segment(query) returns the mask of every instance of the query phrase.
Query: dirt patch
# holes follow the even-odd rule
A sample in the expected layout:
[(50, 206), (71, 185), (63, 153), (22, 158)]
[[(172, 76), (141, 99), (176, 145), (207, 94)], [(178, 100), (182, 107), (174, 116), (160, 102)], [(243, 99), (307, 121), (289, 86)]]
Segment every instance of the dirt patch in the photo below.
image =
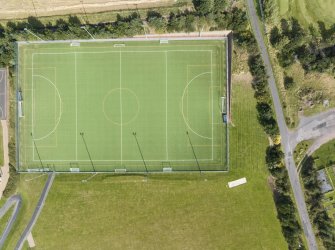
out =
[(268, 175), (267, 182), (272, 192), (276, 191), (275, 190), (275, 179), (270, 175), (269, 177)]
[(36, 245), (33, 237), (31, 232), (30, 232), (27, 237), (27, 241), (30, 248), (34, 248)]
[(252, 76), (250, 72), (241, 72), (237, 74), (232, 74), (232, 80), (233, 84), (236, 83), (246, 84), (250, 84), (252, 81)]
[[(308, 116), (335, 107), (335, 81), (334, 77), (327, 73), (316, 73), (318, 72), (305, 73), (300, 63), (295, 63), (286, 69), (284, 74), (284, 70), (277, 66), (274, 67), (276, 72), (276, 79), (280, 92), (283, 104), (287, 125), (292, 128), (298, 125), (299, 121), (299, 116), (304, 115)], [(284, 75), (288, 76), (293, 78), (293, 86), (287, 89), (284, 86)], [(327, 106), (324, 106), (324, 101), (328, 101)]]
[(112, 10), (131, 9), (165, 6), (169, 6), (174, 4), (177, 0), (79, 0), (75, 1), (61, 0), (12, 0), (8, 1), (1, 1), (0, 15), (1, 19), (19, 19), (26, 18), (29, 16), (35, 16), (39, 17), (44, 16), (60, 15), (82, 13), (92, 13)]

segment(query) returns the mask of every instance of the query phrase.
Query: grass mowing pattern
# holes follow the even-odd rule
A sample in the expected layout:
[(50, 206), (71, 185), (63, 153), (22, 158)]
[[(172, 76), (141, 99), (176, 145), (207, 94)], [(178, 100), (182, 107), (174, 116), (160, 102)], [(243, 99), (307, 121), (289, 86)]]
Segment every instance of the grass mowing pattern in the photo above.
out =
[[(72, 168), (80, 168), (80, 171), (111, 171), (122, 168), (130, 172), (144, 172), (145, 168), (133, 133), (135, 133), (149, 171), (162, 171), (164, 167), (172, 167), (174, 171), (199, 171), (186, 132), (188, 131), (202, 170), (225, 170), (227, 166), (226, 127), (222, 122), (221, 111), (221, 98), (226, 92), (226, 47), (225, 40), (189, 40), (171, 41), (167, 44), (160, 44), (159, 40), (155, 41), (143, 41), (83, 42), (79, 46), (70, 46), (71, 43), (19, 44), (19, 88), (23, 92), (24, 118), (20, 118), (19, 149), (20, 154), (19, 167), (21, 171), (42, 168), (39, 160), (41, 156), (44, 168), (59, 171), (68, 171)], [(90, 156), (94, 164), (90, 164)]]
[(321, 21), (328, 25), (333, 25), (335, 17), (334, 11), (335, 7), (335, 2), (332, 0), (312, 0), (314, 1), (308, 0), (277, 0), (279, 8), (279, 12), (282, 17), (286, 15), (291, 16), (299, 20), (303, 24), (304, 24), (307, 28), (309, 24), (317, 24), (317, 21)]
[[(243, 82), (235, 85), (233, 89), (233, 110), (235, 127), (232, 128), (231, 151), (232, 167), (228, 174), (218, 173), (204, 174), (150, 175), (146, 183), (141, 176), (125, 176), (121, 177), (99, 174), (86, 183), (80, 181), (92, 175), (60, 175), (56, 177), (39, 219), (32, 233), (37, 245), (36, 249), (201, 249), (287, 249), (287, 245), (282, 235), (280, 225), (277, 219), (272, 194), (267, 182), (268, 175), (265, 164), (265, 151), (268, 141), (258, 122), (255, 108), (256, 104), (250, 84)], [(227, 189), (227, 182), (244, 176), (247, 176), (248, 184), (233, 189)]]

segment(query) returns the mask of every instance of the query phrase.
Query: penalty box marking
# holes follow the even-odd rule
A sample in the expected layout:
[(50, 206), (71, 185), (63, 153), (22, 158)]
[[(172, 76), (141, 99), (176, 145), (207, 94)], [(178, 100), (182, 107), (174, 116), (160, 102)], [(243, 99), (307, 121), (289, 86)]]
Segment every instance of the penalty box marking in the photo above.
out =
[[(209, 101), (208, 106), (209, 110), (208, 115), (209, 113), (209, 121), (211, 120), (211, 116), (213, 117), (214, 114), (213, 105), (214, 100), (213, 89), (214, 88), (212, 78), (213, 71), (212, 71), (213, 64), (212, 63), (212, 50), (211, 53), (211, 62), (210, 64), (194, 65), (187, 65), (187, 84), (189, 81), (189, 68), (195, 67), (193, 68), (200, 67), (209, 67), (211, 70), (209, 72), (211, 76), (211, 83), (209, 86)], [(212, 143), (211, 145), (203, 145), (212, 147), (212, 161), (214, 157), (213, 151), (214, 149), (214, 145), (213, 131), (211, 139)], [(189, 108), (188, 101), (188, 87), (187, 89), (187, 96), (186, 100), (187, 104), (187, 121), (188, 119), (188, 106)], [(213, 130), (213, 119), (211, 123), (210, 121), (209, 124), (212, 125), (212, 132)], [(212, 113), (210, 110), (212, 105)]]
[[(35, 68), (31, 67), (33, 68), (27, 68), (24, 70), (31, 69), (32, 71), (32, 87), (31, 92), (32, 90), (32, 95), (33, 97), (34, 87), (34, 77), (38, 76), (42, 76), (40, 75), (34, 75), (33, 70), (42, 69), (53, 69), (54, 77), (54, 82), (44, 76), (43, 77), (43, 78), (48, 79), (51, 83), (52, 81), (53, 86), (57, 89), (57, 80), (56, 78), (57, 72), (57, 68), (55, 67), (39, 67)], [(32, 98), (32, 127), (31, 129), (34, 136), (33, 127), (34, 129), (34, 103)], [(43, 146), (43, 147), (48, 148), (57, 148), (58, 146), (58, 137), (56, 134), (56, 145), (47, 146)], [(35, 161), (34, 154), (34, 147), (32, 144), (33, 157), (33, 161)], [(55, 117), (56, 115), (56, 97), (55, 99)], [(44, 138), (41, 139), (44, 139), (50, 136), (51, 134)], [(56, 129), (51, 133), (55, 132), (57, 133)], [(35, 139), (33, 140), (37, 141), (40, 139)], [(55, 96), (56, 94), (56, 93), (57, 90), (55, 92)], [(60, 101), (61, 104), (61, 98), (59, 101)], [(58, 127), (58, 124), (55, 126)], [(32, 60), (33, 62), (33, 57)], [(61, 113), (61, 108), (60, 111)], [(56, 122), (56, 117), (55, 120)], [(27, 148), (29, 148), (28, 146)], [(60, 115), (61, 117), (61, 114)], [(60, 122), (60, 119), (59, 120)]]

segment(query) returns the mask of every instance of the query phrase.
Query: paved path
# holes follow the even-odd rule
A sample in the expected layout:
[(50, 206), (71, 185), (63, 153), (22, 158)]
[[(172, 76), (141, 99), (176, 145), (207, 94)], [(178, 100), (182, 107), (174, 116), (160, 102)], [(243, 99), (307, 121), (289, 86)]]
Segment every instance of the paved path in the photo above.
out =
[(275, 83), (275, 79), (269, 57), (263, 38), (261, 31), (260, 23), (257, 15), (255, 6), (253, 0), (247, 0), (247, 2), (251, 24), (257, 41), (260, 49), (262, 58), (264, 62), (267, 73), (269, 77), (268, 81), (275, 109), (276, 116), (282, 140), (282, 145), (284, 150), (285, 158), (285, 162), (292, 188), (297, 208), (300, 218), (302, 225), (303, 230), (307, 240), (308, 248), (312, 250), (317, 249), (317, 246), (315, 237), (309, 217), (307, 209), (304, 198), (304, 195), (299, 181), (299, 177), (297, 171), (293, 157), (292, 150), (290, 143), (290, 134), (287, 127), (284, 116), (277, 88)]
[(0, 200), (2, 197), (2, 195), (5, 188), (7, 184), (9, 177), (9, 164), (8, 145), (8, 130), (7, 121), (5, 120), (1, 120), (2, 131), (3, 141), (4, 164), (2, 168), (1, 166), (1, 172), (2, 174), (0, 182)]
[(0, 208), (0, 220), (14, 204), (14, 206), (15, 206), (11, 217), (8, 222), (3, 233), (0, 237), (0, 248), (1, 250), (17, 218), (19, 212), (22, 205), (22, 199), (20, 195), (14, 195), (10, 197), (3, 206), (3, 207)]
[(46, 198), (51, 187), (56, 174), (52, 173), (47, 174), (49, 175), (46, 183), (44, 187), (37, 205), (31, 219), (28, 224), (20, 238), (15, 248), (15, 250), (19, 250), (22, 249), (24, 243), (28, 236), (31, 232), (40, 214), (45, 202)]

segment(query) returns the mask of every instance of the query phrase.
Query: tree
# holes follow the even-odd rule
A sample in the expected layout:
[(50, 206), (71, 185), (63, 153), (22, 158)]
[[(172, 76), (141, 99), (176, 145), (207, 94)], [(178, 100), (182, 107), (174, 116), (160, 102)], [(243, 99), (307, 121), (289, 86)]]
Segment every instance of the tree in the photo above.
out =
[(198, 14), (202, 15), (206, 15), (212, 12), (214, 4), (214, 0), (193, 0), (193, 4)]
[(288, 21), (286, 19), (282, 18), (280, 21), (281, 31), (282, 31), (282, 35), (285, 36), (289, 37), (290, 31), (290, 29)]
[(270, 42), (273, 47), (275, 47), (280, 43), (281, 39), (281, 35), (278, 27), (276, 26), (275, 26), (271, 29), (270, 34)]
[(170, 14), (168, 23), (167, 28), (168, 32), (174, 32), (174, 31), (178, 32), (182, 31), (185, 25), (185, 18), (183, 18), (180, 16), (178, 14), (178, 17), (175, 13), (171, 12)]
[(167, 27), (167, 22), (165, 18), (158, 12), (154, 11), (148, 11), (147, 15), (147, 19), (149, 26), (154, 28), (157, 33), (163, 33), (166, 31)]
[(277, 58), (279, 63), (281, 67), (287, 67), (293, 64), (295, 59), (294, 56), (294, 52), (290, 47), (289, 45), (285, 45), (281, 51), (277, 53)]
[(278, 7), (276, 0), (261, 0), (263, 6), (263, 10), (264, 16), (267, 20), (271, 20), (273, 17), (277, 15), (278, 11)]
[(291, 89), (294, 85), (294, 81), (293, 77), (291, 77), (285, 74), (284, 77), (284, 88), (287, 89)]
[(227, 0), (214, 0), (214, 12), (222, 12), (226, 9), (227, 5)]
[(280, 168), (284, 166), (283, 160), (284, 154), (281, 149), (280, 144), (278, 145), (269, 146), (266, 151), (266, 162), (269, 169)]

